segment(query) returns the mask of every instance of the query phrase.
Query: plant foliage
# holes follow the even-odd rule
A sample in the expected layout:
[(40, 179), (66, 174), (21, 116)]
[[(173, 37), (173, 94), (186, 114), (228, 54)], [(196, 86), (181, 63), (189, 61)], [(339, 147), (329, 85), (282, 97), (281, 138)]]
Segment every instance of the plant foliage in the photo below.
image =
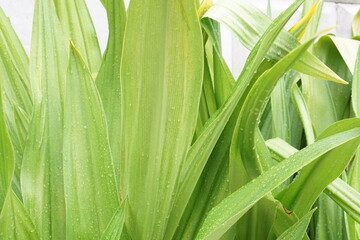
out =
[[(324, 0), (297, 0), (275, 19), (271, 19), (270, 1), (267, 15), (245, 0), (220, 0), (213, 4), (212, 0), (131, 0), (127, 10), (123, 0), (100, 0), (107, 12), (109, 32), (107, 49), (101, 54), (96, 33), (85, 0), (35, 0), (31, 51), (28, 57), (4, 12), (0, 9), (0, 150), (0, 239), (92, 239), (115, 240), (181, 239), (185, 240), (246, 239), (333, 239), (360, 240), (360, 50), (360, 13), (353, 19), (353, 39), (340, 38), (317, 30)], [(236, 80), (222, 54), (220, 25), (227, 27), (250, 52), (240, 76)], [(296, 11), (303, 6), (303, 18), (289, 30), (283, 29)]]

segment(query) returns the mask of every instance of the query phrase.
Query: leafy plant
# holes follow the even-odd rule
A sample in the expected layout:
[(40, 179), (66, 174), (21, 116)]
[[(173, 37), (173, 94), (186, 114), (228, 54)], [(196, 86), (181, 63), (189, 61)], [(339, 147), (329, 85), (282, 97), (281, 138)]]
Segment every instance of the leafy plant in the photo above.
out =
[[(4, 13), (0, 10), (0, 181), (0, 239), (310, 239), (360, 239), (359, 151), (360, 137), (359, 102), (360, 55), (358, 37), (351, 40), (325, 35), (315, 42), (323, 1), (297, 0), (274, 20), (256, 8), (246, 0), (220, 0), (214, 5), (211, 0), (198, 1), (188, 0), (132, 0), (127, 11), (122, 0), (101, 0), (108, 14), (109, 36), (105, 54), (101, 54), (96, 34), (84, 0), (35, 0), (35, 7), (31, 51), (28, 57)], [(235, 80), (222, 55), (220, 24), (228, 27), (251, 52), (239, 77)], [(288, 31), (283, 28), (295, 12), (304, 3), (304, 17)], [(354, 20), (353, 33), (359, 35), (359, 13)]]

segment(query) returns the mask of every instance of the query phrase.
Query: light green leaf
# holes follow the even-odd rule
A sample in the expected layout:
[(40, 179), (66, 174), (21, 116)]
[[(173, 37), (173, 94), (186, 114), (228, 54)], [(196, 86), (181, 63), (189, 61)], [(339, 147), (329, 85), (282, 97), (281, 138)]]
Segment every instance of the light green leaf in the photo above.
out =
[(91, 72), (94, 77), (96, 76), (99, 70), (102, 58), (98, 41), (96, 33), (86, 4), (85, 0), (53, 0), (57, 13), (57, 14), (62, 26), (62, 28), (68, 39), (72, 41), (83, 57), (87, 65)]
[(360, 9), (355, 16), (352, 23), (352, 32), (353, 36), (359, 36), (360, 34)]
[[(261, 11), (255, 7), (249, 2), (245, 0), (220, 0), (210, 8), (204, 17), (208, 17), (220, 22), (229, 28), (238, 38), (245, 47), (249, 49), (254, 49), (255, 44), (270, 25), (272, 20)], [(294, 64), (293, 69), (300, 72), (320, 78), (332, 81), (344, 83), (342, 79), (318, 59), (307, 51), (298, 62)], [(292, 34), (284, 30), (283, 30), (267, 54), (267, 58), (271, 60), (277, 61), (279, 60), (293, 49), (300, 44)]]
[(34, 112), (30, 123), (29, 132), (25, 148), (24, 153), (21, 175), (21, 184), (24, 203), (26, 209), (38, 228), (41, 237), (45, 239), (63, 239), (65, 231), (65, 206), (63, 184), (63, 169), (62, 150), (63, 132), (63, 98), (67, 65), (67, 45), (58, 20), (52, 0), (36, 0), (35, 7), (32, 44), (31, 48), (30, 69), (31, 79), (34, 89)]
[(291, 99), (291, 89), (294, 83), (299, 77), (298, 73), (294, 71), (289, 71), (282, 77), (280, 79), (271, 94), (271, 102), (272, 124), (272, 137), (278, 137), (284, 139), (292, 145), (296, 147), (300, 147), (301, 136), (303, 131), (300, 119), (295, 107)]
[(296, 223), (293, 225), (286, 231), (277, 238), (277, 240), (298, 240), (303, 239), (304, 235), (306, 234), (306, 230), (308, 226), (310, 221), (313, 214), (316, 209), (314, 209), (308, 213), (303, 217)]
[(352, 105), (355, 115), (359, 117), (360, 115), (360, 47), (356, 50), (357, 54), (354, 71), (352, 89)]
[(121, 65), (121, 157), (120, 176), (121, 194), (123, 198), (127, 197), (129, 207), (127, 212), (126, 227), (132, 239), (162, 239), (165, 234), (167, 224), (177, 188), (179, 171), (192, 141), (197, 119), (203, 76), (203, 46), (200, 26), (194, 0), (168, 0), (165, 5), (163, 0), (148, 1), (132, 0), (128, 12)]
[[(339, 178), (338, 178), (328, 185), (324, 191), (331, 198), (340, 206), (351, 216), (358, 220), (360, 211), (359, 209), (360, 203), (360, 196), (356, 189), (353, 188), (349, 185)], [(277, 159), (279, 162), (285, 159), (299, 151), (290, 145), (282, 140), (278, 138), (276, 139), (271, 139), (265, 142), (272, 152), (275, 159)]]
[(99, 95), (89, 71), (74, 46), (71, 46), (70, 58), (66, 91), (64, 114), (64, 144), (63, 148), (64, 156), (64, 182), (66, 209), (66, 235), (68, 239), (80, 238), (89, 239), (96, 239), (100, 237), (119, 205), (119, 196), (117, 192), (115, 178), (106, 126), (106, 121)]
[(303, 149), (264, 173), (246, 185), (235, 192), (224, 200), (210, 211), (205, 220), (200, 231), (197, 236), (197, 239), (211, 239), (219, 237), (228, 229), (252, 206), (260, 199), (279, 185), (289, 177), (305, 166), (324, 154), (337, 147), (354, 139), (359, 139), (360, 133), (360, 128), (354, 128), (354, 129), (337, 134), (318, 141), (311, 145)]
[(329, 36), (337, 48), (347, 66), (352, 74), (354, 74), (355, 64), (355, 63), (357, 59), (357, 49), (359, 49), (360, 43), (359, 41), (337, 37), (331, 36)]
[[(347, 143), (322, 156), (318, 159), (304, 168), (288, 188), (281, 192), (276, 198), (280, 200), (287, 208), (293, 211), (301, 218), (307, 213), (325, 188), (342, 173), (350, 161), (356, 150), (359, 145), (358, 139), (355, 139)], [(346, 131), (355, 127), (360, 127), (360, 119), (348, 119), (337, 122), (327, 129), (324, 132), (318, 139), (322, 139), (329, 136), (333, 135), (342, 131)]]
[[(184, 166), (181, 170), (180, 180), (181, 184), (174, 207), (173, 211), (175, 214), (170, 216), (168, 228), (168, 232), (174, 232), (178, 224), (179, 219), (182, 214), (191, 195), (211, 153), (225, 127), (233, 113), (235, 118), (240, 109), (235, 109), (251, 81), (257, 68), (259, 67), (263, 58), (278, 34), (289, 19), (296, 10), (302, 3), (302, 0), (298, 0), (282, 14), (276, 19), (259, 41), (251, 53), (247, 61), (245, 69), (241, 74), (232, 91), (228, 98), (218, 111), (213, 114), (204, 127), (203, 131), (199, 137), (189, 150), (185, 161)], [(223, 134), (229, 138), (235, 123), (232, 123), (227, 126), (230, 130), (226, 130)], [(227, 140), (225, 144), (230, 144)]]
[(1, 212), (0, 219), (0, 239), (14, 239), (39, 240), (41, 239), (35, 226), (32, 220), (26, 211), (22, 203), (12, 191), (10, 191), (6, 198), (3, 211)]
[(272, 91), (280, 77), (291, 68), (292, 65), (300, 58), (302, 53), (312, 44), (311, 40), (296, 49), (277, 63), (263, 74), (261, 76), (252, 87), (248, 95), (240, 112), (232, 140), (231, 153), (232, 161), (236, 161), (240, 160), (235, 156), (240, 156), (248, 175), (252, 179), (259, 175), (263, 172), (263, 167), (261, 163), (260, 156), (257, 152), (255, 145), (259, 141), (255, 136), (261, 116), (265, 108)]
[(326, 194), (322, 194), (317, 201), (317, 205), (319, 206), (319, 211), (314, 215), (316, 220), (315, 221), (316, 226), (315, 233), (316, 239), (320, 240), (337, 239), (346, 239), (346, 233), (344, 227), (344, 211), (330, 198)]
[(117, 183), (119, 186), (120, 162), (120, 130), (121, 108), (120, 101), (121, 103), (120, 88), (120, 65), (126, 18), (126, 13), (124, 4), (122, 0), (107, 0), (105, 5), (107, 10), (109, 27), (109, 37), (106, 51), (105, 52), (102, 64), (96, 79), (96, 84), (100, 95), (107, 120), (109, 138), (115, 172)]
[(235, 83), (235, 80), (233, 76), (222, 55), (221, 49), (221, 45), (220, 28), (219, 24), (213, 20), (209, 18), (203, 18), (202, 21), (202, 25), (210, 39), (213, 45), (213, 62), (214, 88), (217, 105), (220, 106), (225, 102), (229, 95)]
[(304, 97), (299, 87), (298, 87), (296, 82), (292, 85), (291, 92), (291, 98), (300, 117), (304, 130), (306, 138), (307, 144), (309, 145), (315, 142), (315, 137), (313, 128), (308, 108), (305, 101)]
[[(360, 94), (360, 52), (358, 49), (357, 54), (357, 59), (355, 65), (353, 80), (352, 93), (352, 105), (355, 115), (359, 117), (360, 115), (360, 98), (359, 100)], [(354, 159), (351, 166), (349, 173), (348, 183), (351, 186), (359, 192), (360, 192), (360, 180), (359, 182), (360, 176), (360, 148), (358, 148)], [(355, 239), (360, 238), (360, 224), (355, 222), (351, 217), (347, 217), (348, 221), (350, 239)], [(360, 16), (359, 12), (356, 16)]]
[(1, 83), (4, 94), (3, 98), (5, 114), (10, 136), (15, 151), (15, 171), (13, 181), (13, 188), (20, 197), (20, 176), (22, 157), (28, 129), (29, 119), (32, 113), (32, 94), (29, 76), (29, 60), (9, 20), (0, 7), (0, 67)]
[(101, 240), (120, 240), (123, 232), (125, 219), (125, 202), (123, 202), (113, 216), (108, 225), (106, 229), (103, 233), (101, 237)]
[[(352, 187), (358, 192), (360, 192), (360, 181), (359, 183), (360, 175), (360, 149), (358, 148), (349, 173), (348, 184)], [(352, 239), (356, 239), (360, 238), (360, 224), (359, 222), (355, 222), (353, 218), (349, 216), (347, 216), (348, 223), (349, 229), (349, 234), (351, 238)]]
[(325, 190), (325, 193), (331, 197), (335, 202), (355, 220), (359, 223), (360, 223), (360, 193), (353, 188), (349, 185), (339, 178), (338, 178), (332, 182)]
[[(304, 97), (311, 119), (315, 134), (315, 136), (319, 136), (325, 129), (333, 123), (344, 118), (348, 117), (347, 111), (350, 97), (351, 85), (342, 85), (325, 81), (320, 81), (320, 79), (306, 76), (302, 76), (302, 88)], [(336, 47), (329, 36), (323, 36), (315, 45), (314, 50), (315, 54), (326, 64), (338, 74), (345, 79), (350, 80), (351, 78), (351, 74), (348, 69)]]
[(13, 176), (15, 164), (14, 153), (13, 147), (11, 143), (9, 134), (6, 125), (5, 120), (5, 116), (2, 97), (3, 92), (2, 88), (2, 84), (0, 82), (0, 141), (0, 214), (2, 211), (3, 207), (6, 197), (8, 194), (10, 188), (11, 182)]

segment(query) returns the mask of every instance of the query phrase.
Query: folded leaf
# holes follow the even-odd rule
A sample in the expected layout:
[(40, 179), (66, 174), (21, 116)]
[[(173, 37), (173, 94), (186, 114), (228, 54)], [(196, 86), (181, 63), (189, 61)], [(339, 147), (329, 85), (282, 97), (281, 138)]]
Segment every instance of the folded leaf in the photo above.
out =
[(24, 49), (19, 40), (9, 20), (0, 7), (0, 67), (1, 83), (4, 93), (3, 100), (7, 126), (9, 127), (9, 133), (15, 152), (15, 171), (13, 181), (13, 187), (17, 195), (21, 197), (20, 188), (20, 176), (21, 166), (24, 148), (28, 130), (29, 121), (33, 108), (32, 93), (29, 76), (29, 61)]
[(12, 178), (14, 173), (15, 162), (14, 155), (14, 151), (11, 143), (9, 134), (6, 126), (5, 119), (2, 96), (3, 93), (2, 88), (2, 84), (0, 84), (0, 142), (0, 198), (0, 214), (1, 214), (6, 197), (11, 190), (9, 191), (11, 183)]
[(80, 52), (84, 59), (93, 76), (96, 76), (99, 70), (102, 58), (98, 41), (96, 33), (85, 0), (75, 0), (77, 1), (69, 0), (53, 0), (57, 13), (57, 14), (62, 26), (62, 28), (68, 39), (72, 41)]
[(278, 186), (284, 181), (302, 168), (324, 154), (337, 147), (354, 139), (360, 140), (360, 128), (354, 128), (351, 130), (342, 132), (318, 141), (311, 145), (303, 149), (264, 173), (249, 183), (232, 194), (211, 210), (207, 216), (198, 234), (196, 239), (209, 239), (218, 238), (238, 220), (247, 210), (268, 193)]
[(129, 207), (127, 212), (126, 227), (132, 239), (160, 239), (164, 237), (168, 220), (173, 204), (178, 181), (179, 170), (192, 141), (197, 119), (203, 76), (203, 48), (201, 30), (195, 6), (195, 0), (168, 0), (165, 5), (163, 0), (148, 1), (132, 0), (129, 7), (125, 33), (121, 69), (121, 156), (120, 177), (121, 193), (123, 198), (127, 197)]
[(120, 93), (120, 65), (126, 18), (126, 13), (124, 4), (122, 0), (107, 0), (105, 6), (107, 11), (109, 27), (109, 34), (108, 43), (100, 69), (96, 79), (96, 84), (100, 95), (107, 120), (109, 138), (115, 172), (117, 183), (119, 186), (120, 172), (120, 130), (121, 108), (120, 104), (121, 100)]
[(301, 240), (306, 233), (306, 230), (308, 226), (315, 209), (308, 213), (296, 223), (292, 226), (286, 231), (277, 238), (277, 240), (289, 240), (287, 239), (296, 240)]
[(105, 115), (101, 103), (95, 84), (85, 63), (81, 58), (78, 51), (71, 45), (70, 59), (67, 80), (64, 114), (64, 143), (63, 148), (64, 156), (64, 181), (66, 212), (66, 237), (69, 239), (81, 238), (86, 239), (98, 239), (106, 228), (114, 213), (117, 209), (119, 205), (119, 197), (116, 186), (115, 177), (107, 132)]
[(63, 162), (62, 158), (63, 124), (63, 98), (67, 65), (68, 60), (66, 40), (62, 32), (60, 23), (58, 20), (52, 0), (36, 0), (35, 5), (35, 9), (30, 64), (30, 73), (34, 96), (34, 110), (29, 128), (29, 132), (24, 152), (21, 175), (21, 184), (24, 203), (26, 209), (38, 228), (40, 236), (45, 239), (63, 239), (65, 230), (65, 207), (63, 181)]
[[(234, 110), (238, 105), (240, 100), (251, 81), (257, 68), (261, 65), (261, 62), (276, 37), (298, 7), (302, 4), (302, 0), (299, 0), (294, 3), (282, 14), (276, 19), (259, 41), (251, 53), (248, 59), (244, 70), (233, 88), (231, 93), (225, 102), (218, 111), (214, 113), (205, 125), (201, 134), (197, 139), (188, 152), (180, 175), (180, 183), (181, 183), (173, 210), (175, 214), (170, 216), (168, 228), (171, 236), (175, 230), (182, 214), (191, 195), (210, 155), (224, 129), (233, 113), (235, 112), (235, 118), (239, 109)], [(233, 124), (228, 125), (230, 131), (226, 131), (225, 135), (232, 134)]]
[(9, 191), (5, 201), (4, 208), (0, 215), (0, 239), (20, 239), (37, 240), (41, 239), (35, 226), (32, 220), (26, 211), (22, 203), (12, 191)]
[(120, 240), (123, 233), (125, 218), (125, 203), (123, 202), (113, 216), (108, 225), (106, 229), (103, 233), (101, 237), (101, 240)]
[[(221, 0), (211, 7), (204, 16), (205, 17), (211, 18), (227, 26), (238, 38), (245, 47), (252, 50), (256, 43), (271, 23), (272, 20), (261, 11), (255, 7), (249, 2), (245, 0)], [(307, 51), (293, 67), (294, 70), (316, 77), (336, 82), (344, 83), (346, 82), (318, 59)], [(287, 54), (293, 49), (300, 44), (292, 34), (284, 30), (283, 30), (278, 38), (267, 54), (267, 58), (271, 60), (277, 61)]]

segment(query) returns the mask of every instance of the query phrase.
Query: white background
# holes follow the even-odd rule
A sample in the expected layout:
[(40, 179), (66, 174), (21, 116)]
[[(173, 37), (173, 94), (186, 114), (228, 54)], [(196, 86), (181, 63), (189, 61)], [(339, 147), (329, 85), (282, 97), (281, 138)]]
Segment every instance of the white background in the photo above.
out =
[[(344, 37), (351, 37), (351, 26), (352, 18), (360, 8), (360, 0), (330, 0), (324, 4), (322, 20), (319, 29), (324, 29), (336, 25), (340, 26), (331, 32), (337, 35)], [(9, 16), (14, 28), (23, 44), (27, 52), (29, 52), (30, 46), (32, 21), (34, 4), (34, 0), (0, 0), (0, 7), (2, 7), (7, 16)], [(223, 47), (225, 57), (235, 75), (238, 75), (247, 57), (248, 51), (241, 46), (235, 37), (234, 37), (225, 29), (223, 32)], [(103, 51), (106, 45), (108, 32), (105, 11), (99, 0), (86, 0), (90, 12), (92, 16), (99, 39), (100, 45)], [(271, 0), (271, 5), (273, 17), (276, 16), (293, 2), (293, 0)], [(267, 4), (267, 0), (248, 0), (250, 1), (264, 11), (266, 11)], [(301, 13), (299, 10), (288, 25), (290, 28), (300, 17)]]

